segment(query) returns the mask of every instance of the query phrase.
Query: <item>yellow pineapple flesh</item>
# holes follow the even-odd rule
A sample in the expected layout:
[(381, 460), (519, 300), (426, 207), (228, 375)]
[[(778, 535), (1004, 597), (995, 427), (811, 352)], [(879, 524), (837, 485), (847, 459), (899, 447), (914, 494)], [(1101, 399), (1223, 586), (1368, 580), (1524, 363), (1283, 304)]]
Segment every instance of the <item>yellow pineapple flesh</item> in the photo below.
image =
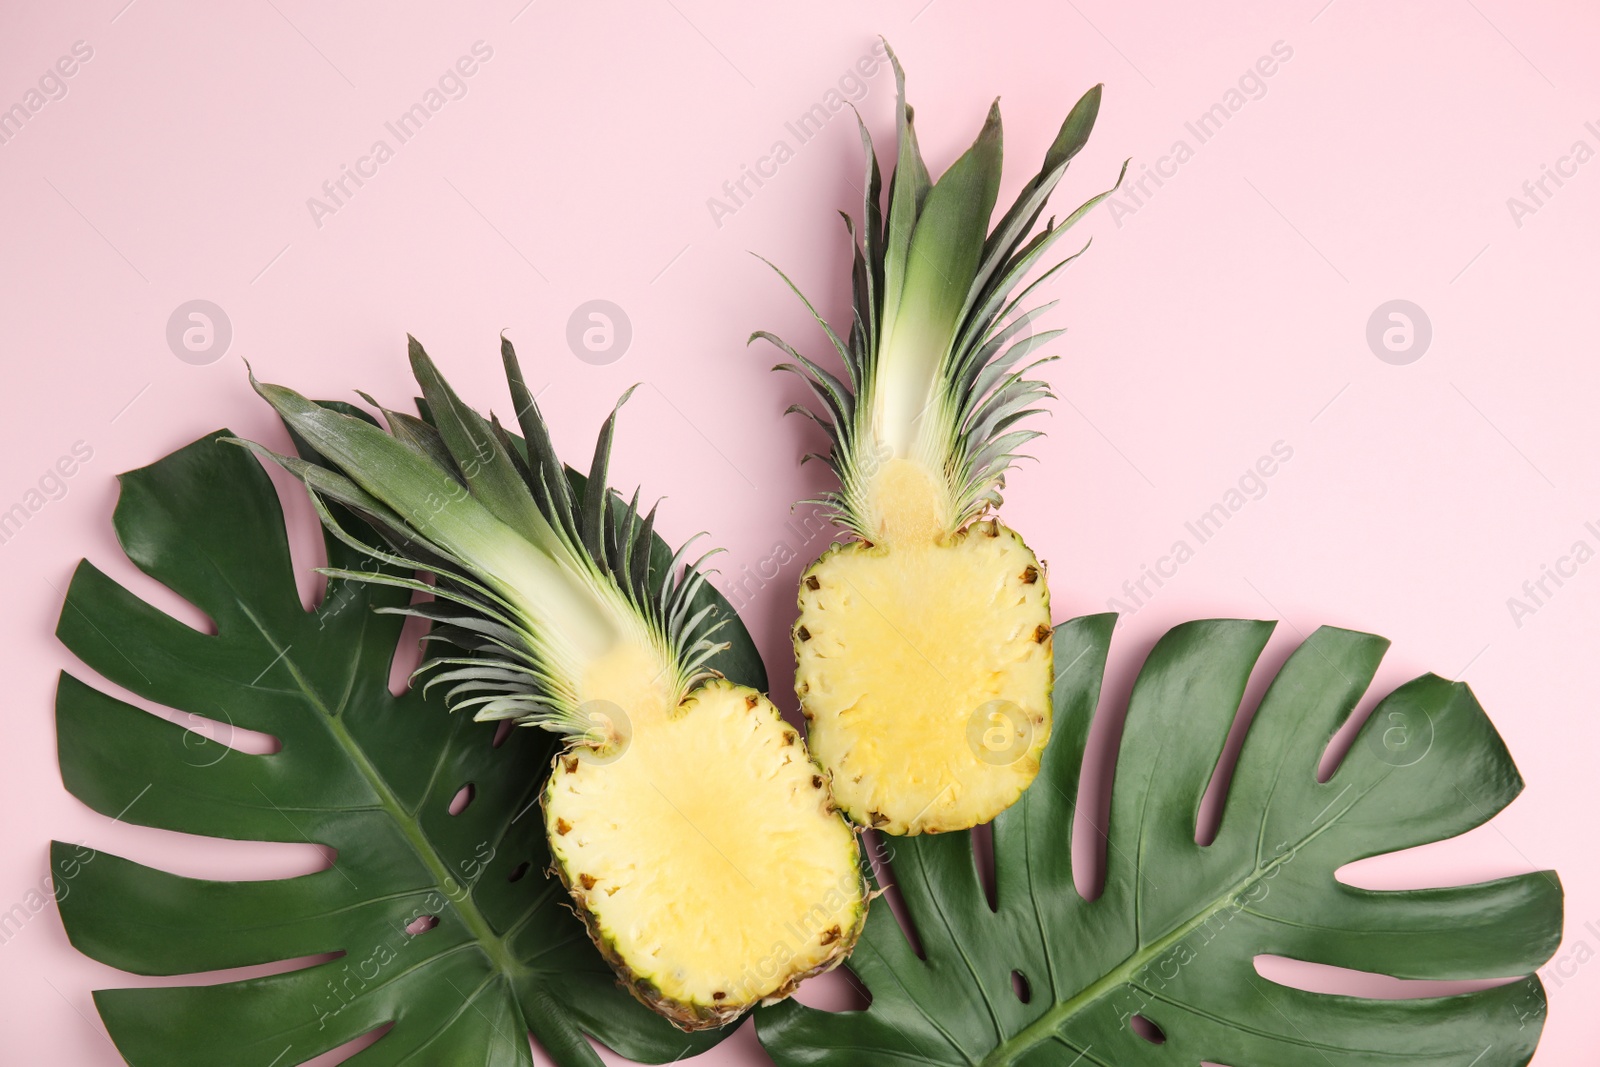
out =
[(835, 799), (854, 822), (893, 834), (933, 833), (967, 828), (988, 821), (1014, 802), (1035, 777), (1050, 732), (1051, 642), (1049, 599), (1041, 565), (1019, 536), (996, 521), (982, 521), (941, 540), (888, 546), (852, 542), (834, 546), (807, 571), (801, 583), (795, 636), (797, 690), (807, 722), (810, 750), (831, 772)]
[(590, 712), (613, 727), (608, 745), (581, 747), (559, 757), (543, 795), (544, 815), (555, 866), (596, 942), (635, 996), (686, 1030), (721, 1026), (757, 1003), (784, 998), (806, 977), (831, 969), (847, 955), (860, 933), (867, 899), (855, 833), (833, 808), (824, 774), (771, 703), (754, 690), (717, 679), (695, 689), (679, 705), (649, 704), (649, 693), (590, 699)]

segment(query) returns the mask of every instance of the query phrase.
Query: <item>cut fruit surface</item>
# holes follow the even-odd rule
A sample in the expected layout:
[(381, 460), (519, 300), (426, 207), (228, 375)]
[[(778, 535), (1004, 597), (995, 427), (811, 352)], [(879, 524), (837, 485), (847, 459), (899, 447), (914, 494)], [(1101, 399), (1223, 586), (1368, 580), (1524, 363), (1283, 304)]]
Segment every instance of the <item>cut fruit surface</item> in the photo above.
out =
[(852, 248), (850, 327), (837, 331), (806, 301), (842, 364), (842, 375), (765, 330), (755, 333), (788, 357), (778, 368), (800, 375), (817, 402), (788, 409), (809, 416), (827, 435), (828, 451), (807, 453), (828, 463), (839, 481), (813, 502), (859, 541), (830, 551), (806, 573), (799, 596), (801, 616), (796, 626), (797, 687), (809, 719), (811, 749), (830, 771), (839, 804), (859, 823), (896, 834), (961, 829), (989, 820), (1017, 799), (1035, 775), (1050, 728), (1050, 616), (1043, 569), (1019, 537), (997, 524), (1007, 472), (1039, 432), (1028, 421), (1052, 393), (1036, 372), (1055, 356), (1041, 354), (1065, 331), (1032, 325), (1055, 301), (1029, 306), (1030, 294), (1077, 256), (1049, 261), (1051, 247), (1113, 190), (1096, 195), (1063, 218), (1041, 222), (1052, 193), (1089, 137), (1099, 111), (1101, 87), (1090, 88), (1072, 107), (1037, 172), (995, 222), (1002, 165), (1001, 118), (996, 103), (971, 146), (934, 182), (921, 156), (900, 62), (889, 50), (898, 92), (895, 166), (886, 188), (870, 132), (860, 129), (866, 158), (860, 221), (845, 220)]
[(622, 740), (611, 749), (577, 749), (559, 759), (544, 794), (545, 821), (555, 860), (593, 936), (639, 998), (686, 1029), (722, 1025), (761, 1000), (787, 995), (801, 979), (835, 966), (855, 943), (866, 908), (856, 835), (833, 810), (825, 778), (794, 731), (766, 698), (748, 688), (716, 680), (700, 687), (676, 708), (645, 708), (612, 717), (625, 723)]
[(941, 542), (878, 546), (854, 542), (835, 546), (812, 566), (801, 583), (795, 638), (798, 695), (806, 712), (810, 749), (831, 772), (835, 798), (855, 822), (896, 834), (950, 831), (986, 822), (1015, 801), (1034, 778), (1050, 731), (1048, 696), (1052, 682), (1050, 610), (1042, 566), (1018, 535), (997, 522), (984, 520)]

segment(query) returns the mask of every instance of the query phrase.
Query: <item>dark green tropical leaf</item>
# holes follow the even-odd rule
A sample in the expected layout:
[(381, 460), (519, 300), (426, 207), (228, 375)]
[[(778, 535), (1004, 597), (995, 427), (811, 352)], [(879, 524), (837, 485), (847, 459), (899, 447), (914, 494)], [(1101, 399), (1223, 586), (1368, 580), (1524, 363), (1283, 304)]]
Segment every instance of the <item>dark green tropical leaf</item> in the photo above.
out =
[[(1203, 1061), (1241, 1067), (1498, 1067), (1528, 1062), (1545, 1019), (1545, 991), (1531, 972), (1550, 957), (1560, 938), (1563, 896), (1551, 871), (1455, 888), (1374, 892), (1341, 883), (1334, 872), (1353, 861), (1455, 836), (1486, 822), (1518, 794), (1523, 784), (1499, 737), (1466, 686), (1428, 674), (1398, 688), (1379, 703), (1331, 779), (1317, 782), (1318, 760), (1368, 688), (1388, 642), (1370, 635), (1323, 627), (1301, 645), (1278, 672), (1252, 719), (1213, 844), (1195, 843), (1199, 807), (1271, 624), (1231, 620), (1195, 622), (1174, 628), (1153, 649), (1133, 688), (1113, 786), (1104, 892), (1086, 901), (1073, 886), (1070, 836), (1090, 721), (1096, 705), (1115, 616), (1099, 614), (1056, 627), (1056, 730), (1037, 783), (993, 824), (997, 907), (988, 905), (967, 833), (895, 840), (892, 871), (924, 951), (919, 958), (887, 908), (875, 909), (850, 964), (873, 999), (864, 1012), (829, 1013), (786, 1002), (758, 1014), (759, 1037), (780, 1065), (1099, 1065), (1103, 1067), (1194, 1067)], [(1252, 961), (1265, 954), (1412, 979), (1520, 979), (1476, 991), (1429, 999), (1376, 1000), (1299, 991), (1261, 978)], [(1013, 971), (1026, 982), (1027, 999), (1013, 990)], [(1135, 1016), (1160, 1029), (1139, 1035)]]
[[(98, 960), (141, 975), (180, 975), (291, 960), (291, 968), (266, 977), (196, 986), (98, 991), (95, 1002), (118, 1049), (136, 1067), (205, 1067), (233, 1063), (289, 1067), (392, 1023), (392, 1028), (349, 1064), (530, 1064), (529, 1030), (563, 1067), (599, 1067), (584, 1033), (639, 1061), (671, 1061), (714, 1045), (722, 1034), (684, 1035), (621, 990), (545, 870), (549, 862), (538, 813), (525, 814), (552, 758), (553, 739), (542, 730), (515, 730), (495, 749), (496, 725), (449, 714), (415, 690), (393, 697), (386, 684), (403, 619), (372, 610), (402, 603), (405, 593), (363, 582), (331, 581), (321, 607), (306, 613), (297, 596), (279, 500), (256, 458), (218, 441), (218, 432), (124, 477), (114, 525), (134, 564), (210, 616), (215, 634), (197, 631), (150, 606), (85, 560), (74, 576), (57, 632), (65, 644), (103, 677), (176, 712), (276, 736), (282, 751), (258, 756), (227, 748), (63, 674), (58, 695), (59, 758), (66, 787), (90, 807), (128, 822), (220, 838), (318, 843), (336, 850), (335, 866), (303, 877), (253, 882), (204, 882), (57, 843), (55, 859), (74, 871), (73, 891), (61, 900), (62, 919), (73, 945)], [(723, 632), (736, 645), (713, 665), (742, 683), (764, 686), (765, 678), (748, 637), (736, 621)], [(329, 540), (330, 563), (355, 569), (374, 563)], [(453, 797), (470, 783), (472, 800), (457, 816), (448, 813)], [(657, 537), (652, 554), (662, 567), (671, 553)]]

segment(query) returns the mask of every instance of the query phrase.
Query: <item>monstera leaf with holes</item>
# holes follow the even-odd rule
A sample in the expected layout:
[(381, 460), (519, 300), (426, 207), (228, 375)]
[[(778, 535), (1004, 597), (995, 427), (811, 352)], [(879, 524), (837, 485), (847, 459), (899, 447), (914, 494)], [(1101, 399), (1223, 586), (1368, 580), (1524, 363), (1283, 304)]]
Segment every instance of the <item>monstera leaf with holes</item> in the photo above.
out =
[[(307, 613), (298, 598), (279, 501), (258, 460), (210, 435), (123, 479), (114, 527), (134, 564), (208, 615), (217, 632), (202, 633), (152, 607), (85, 560), (73, 578), (57, 631), (65, 644), (104, 678), (178, 713), (163, 719), (63, 673), (58, 692), (59, 759), (66, 788), (92, 808), (127, 822), (219, 838), (316, 843), (335, 850), (330, 869), (281, 880), (222, 882), (184, 877), (57, 842), (52, 862), (71, 890), (61, 895), (61, 916), (73, 945), (99, 961), (142, 975), (179, 975), (293, 960), (281, 973), (218, 984), (100, 990), (95, 1001), (117, 1049), (136, 1067), (211, 1067), (224, 1062), (289, 1067), (388, 1026), (351, 1064), (532, 1064), (529, 1031), (562, 1067), (600, 1067), (586, 1034), (636, 1060), (672, 1061), (716, 1044), (719, 1032), (686, 1035), (637, 1003), (618, 985), (552, 878), (538, 813), (528, 814), (553, 755), (544, 730), (515, 730), (495, 749), (496, 725), (450, 715), (415, 689), (394, 697), (387, 685), (403, 619), (373, 609), (404, 603), (405, 591), (332, 579), (320, 608)], [(224, 747), (177, 723), (186, 716), (274, 735), (282, 751), (259, 756)], [(748, 636), (735, 620), (723, 632), (733, 644), (713, 665), (738, 682), (764, 688), (765, 676)], [(330, 538), (326, 548), (334, 566), (375, 567)], [(471, 801), (452, 816), (452, 800), (470, 783)], [(664, 568), (671, 554), (657, 538), (654, 565)]]
[[(967, 832), (894, 841), (891, 867), (923, 950), (916, 951), (887, 909), (875, 909), (849, 966), (871, 991), (867, 1010), (832, 1014), (788, 1002), (760, 1012), (759, 1038), (780, 1065), (1195, 1066), (1203, 1061), (1235, 1067), (1504, 1067), (1528, 1063), (1542, 1028), (1546, 997), (1532, 970), (1549, 958), (1561, 937), (1562, 895), (1554, 873), (1540, 872), (1454, 888), (1374, 892), (1339, 882), (1335, 871), (1352, 861), (1451, 837), (1483, 824), (1517, 796), (1523, 784), (1503, 744), (1466, 685), (1427, 674), (1392, 691), (1376, 708), (1331, 778), (1317, 781), (1318, 761), (1369, 685), (1388, 642), (1370, 635), (1323, 627), (1302, 643), (1277, 673), (1251, 721), (1213, 843), (1195, 843), (1199, 807), (1272, 624), (1230, 620), (1181, 624), (1156, 644), (1133, 687), (1113, 784), (1104, 892), (1088, 901), (1073, 886), (1070, 836), (1091, 717), (1097, 703), (1115, 617), (1099, 614), (1056, 627), (1055, 735), (1036, 784), (993, 824), (997, 903), (987, 901)], [(1252, 962), (1262, 954), (1412, 979), (1514, 979), (1479, 991), (1426, 999), (1380, 1000), (1306, 992), (1263, 979)]]

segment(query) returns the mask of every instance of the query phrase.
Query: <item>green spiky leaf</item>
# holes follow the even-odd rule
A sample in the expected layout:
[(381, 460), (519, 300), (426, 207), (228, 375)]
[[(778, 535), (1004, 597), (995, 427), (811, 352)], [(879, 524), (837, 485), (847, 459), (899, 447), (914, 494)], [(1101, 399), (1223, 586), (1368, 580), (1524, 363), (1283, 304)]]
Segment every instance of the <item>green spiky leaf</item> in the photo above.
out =
[[(1050, 196), (1089, 137), (1100, 109), (1101, 86), (1094, 86), (1073, 105), (1045, 156), (1043, 166), (990, 229), (1002, 167), (999, 107), (993, 105), (975, 143), (934, 183), (921, 159), (901, 65), (890, 49), (897, 87), (897, 157), (884, 214), (879, 207), (879, 169), (870, 134), (860, 129), (867, 165), (860, 238), (851, 225), (853, 319), (848, 344), (806, 303), (842, 359), (842, 381), (763, 330), (751, 336), (775, 343), (791, 360), (778, 366), (803, 378), (822, 404), (808, 413), (830, 436), (828, 460), (840, 483), (816, 502), (866, 541), (877, 537), (872, 479), (886, 457), (912, 459), (943, 483), (944, 510), (952, 533), (999, 503), (1005, 471), (1020, 457), (1014, 448), (1037, 434), (1007, 435), (1004, 430), (1039, 410), (1039, 402), (1050, 394), (1042, 382), (1004, 371), (1041, 343), (1016, 334), (1048, 306), (1020, 307), (1034, 289), (1077, 256), (1046, 265), (1041, 261), (1065, 233), (1117, 187), (1088, 200), (1061, 222), (1037, 226)], [(1031, 271), (1038, 275), (1014, 300), (1009, 296)]]
[[(59, 907), (71, 943), (100, 962), (142, 975), (180, 975), (283, 961), (294, 965), (266, 977), (183, 986), (98, 990), (96, 1005), (121, 1054), (136, 1067), (209, 1067), (221, 1063), (296, 1065), (371, 1031), (394, 1025), (351, 1064), (532, 1064), (528, 1031), (562, 1067), (600, 1067), (585, 1033), (630, 1057), (650, 1062), (674, 1061), (718, 1042), (720, 1033), (683, 1034), (622, 991), (552, 878), (541, 820), (530, 812), (557, 741), (542, 730), (517, 729), (493, 749), (496, 725), (456, 715), (415, 689), (393, 697), (387, 681), (403, 619), (377, 611), (405, 604), (405, 590), (335, 577), (316, 611), (304, 611), (297, 594), (279, 500), (259, 461), (213, 434), (123, 478), (115, 529), (133, 564), (208, 615), (216, 632), (202, 633), (153, 608), (86, 560), (73, 577), (57, 634), (90, 669), (171, 713), (151, 714), (67, 673), (59, 681), (57, 721), (61, 773), (68, 790), (97, 811), (130, 823), (219, 838), (316, 843), (333, 850), (332, 868), (290, 879), (226, 882), (183, 877), (104, 853), (56, 843), (53, 860), (73, 880)], [(747, 634), (732, 620), (716, 668), (740, 682), (764, 688), (765, 677)], [(231, 728), (271, 733), (282, 751), (254, 756), (217, 743)], [(329, 562), (352, 571), (400, 575), (329, 537)], [(656, 537), (649, 541), (655, 573), (663, 573), (672, 552)], [(702, 586), (694, 602), (734, 617), (720, 596)], [(451, 799), (470, 782), (473, 799), (459, 815), (448, 814)], [(438, 925), (413, 935), (405, 927), (426, 914)]]
[[(1388, 642), (1372, 635), (1322, 627), (1279, 668), (1251, 721), (1212, 844), (1195, 842), (1200, 806), (1272, 624), (1237, 620), (1191, 622), (1172, 629), (1153, 649), (1134, 683), (1113, 782), (1103, 893), (1088, 900), (1074, 886), (1071, 837), (1090, 725), (1099, 697), (1115, 616), (1098, 614), (1056, 627), (1055, 730), (1035, 785), (993, 824), (996, 906), (991, 909), (976, 866), (970, 832), (894, 840), (891, 870), (923, 949), (920, 958), (887, 909), (875, 909), (849, 966), (871, 992), (870, 1008), (833, 1014), (786, 1001), (757, 1015), (761, 1041), (781, 1067), (984, 1065), (988, 1067), (1167, 1067), (1211, 1062), (1246, 1067), (1519, 1067), (1531, 1058), (1544, 1021), (1545, 994), (1534, 970), (1550, 958), (1561, 937), (1562, 892), (1553, 871), (1452, 888), (1370, 892), (1341, 882), (1335, 872), (1352, 861), (1454, 837), (1488, 821), (1519, 793), (1523, 784), (1501, 740), (1466, 686), (1427, 674), (1394, 690), (1378, 704), (1329, 780), (1317, 781), (1318, 761), (1366, 692)], [(1301, 991), (1264, 979), (1253, 962), (1262, 953), (1409, 979), (1509, 979), (1503, 984), (1442, 998), (1379, 1000)], [(1135, 1015), (1160, 1028), (1161, 1045), (1135, 1031)], [(1014, 990), (1013, 971), (1026, 982), (1026, 1000)]]
[[(891, 311), (899, 305), (908, 268), (914, 228), (932, 185), (929, 173), (922, 158), (914, 127), (914, 113), (906, 101), (905, 74), (896, 54), (884, 43), (894, 71), (897, 91), (896, 134), (897, 156), (890, 186), (890, 208), (883, 273), (887, 298), (884, 306)], [(871, 154), (870, 138), (864, 136), (863, 141)], [(866, 220), (871, 221), (871, 206)], [(875, 160), (870, 169), (876, 171)]]
[[(577, 690), (588, 664), (629, 636), (655, 644), (681, 694), (714, 672), (708, 662), (719, 650), (720, 615), (688, 608), (705, 580), (705, 555), (691, 562), (684, 545), (659, 573), (646, 563), (652, 522), (639, 522), (639, 494), (628, 503), (604, 487), (617, 413), (634, 390), (625, 392), (600, 430), (588, 479), (601, 488), (577, 500), (508, 339), (502, 337), (502, 356), (523, 439), (508, 433), (496, 417), (484, 418), (458, 397), (416, 338), (408, 338), (411, 365), (422, 392), (418, 419), (381, 408), (391, 428), (385, 433), (355, 411), (313, 402), (282, 386), (252, 382), (295, 434), (326, 461), (318, 468), (251, 442), (233, 441), (277, 462), (305, 483), (326, 526), (343, 543), (400, 569), (426, 572), (436, 579), (345, 571), (341, 576), (432, 594), (442, 604), (395, 609), (436, 623), (431, 640), (458, 645), (466, 658), (435, 651), (421, 671), (442, 667), (428, 685), (447, 683), (446, 702), (481, 719), (510, 719), (535, 724), (572, 739), (603, 741)], [(327, 504), (343, 505), (373, 526), (389, 548), (373, 545), (345, 530)]]

